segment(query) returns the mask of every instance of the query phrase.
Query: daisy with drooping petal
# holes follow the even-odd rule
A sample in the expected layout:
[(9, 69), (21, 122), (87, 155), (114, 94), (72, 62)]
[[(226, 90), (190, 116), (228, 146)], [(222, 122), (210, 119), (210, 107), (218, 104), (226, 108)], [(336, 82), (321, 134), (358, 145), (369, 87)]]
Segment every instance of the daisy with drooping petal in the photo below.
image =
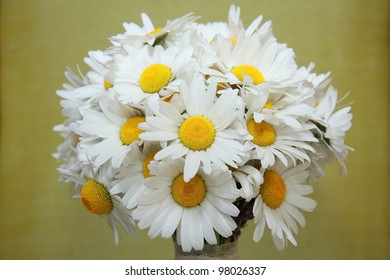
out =
[(149, 228), (148, 234), (152, 239), (160, 235), (165, 238), (169, 238), (175, 233), (178, 244), (182, 246), (183, 251), (187, 252), (192, 249), (201, 250), (205, 241), (210, 244), (218, 244), (215, 232), (224, 237), (229, 237), (237, 226), (232, 217), (236, 217), (239, 213), (238, 209), (233, 203), (239, 195), (234, 181), (229, 172), (214, 170), (208, 175), (201, 169), (186, 183), (184, 179), (184, 160), (178, 159), (151, 163), (149, 167), (151, 174), (156, 175), (146, 179), (145, 183), (151, 190), (140, 198), (138, 206), (132, 213), (133, 218), (138, 221), (138, 227), (142, 229)]
[(277, 158), (286, 166), (288, 165), (288, 157), (295, 163), (298, 160), (302, 162), (307, 161), (311, 161), (306, 151), (314, 152), (314, 150), (310, 143), (319, 141), (314, 136), (311, 131), (314, 127), (312, 124), (307, 123), (303, 123), (301, 128), (294, 128), (285, 124), (281, 123), (275, 118), (269, 117), (267, 121), (263, 120), (258, 122), (254, 119), (248, 119), (246, 125), (248, 133), (246, 138), (245, 147), (252, 151), (252, 159), (260, 159), (262, 167), (266, 168), (275, 164)]
[(194, 61), (191, 57), (192, 53), (191, 49), (180, 50), (175, 47), (164, 49), (160, 46), (152, 47), (147, 45), (140, 49), (132, 48), (128, 49), (129, 54), (122, 60), (118, 62), (118, 70), (116, 74), (114, 89), (117, 93), (120, 101), (125, 104), (140, 104), (146, 99), (155, 94), (159, 96), (166, 96), (178, 91), (178, 87), (180, 83), (180, 79), (187, 79), (192, 73), (194, 65)]
[(299, 89), (285, 89), (284, 93), (280, 92), (270, 91), (266, 89), (256, 90), (250, 89), (240, 94), (245, 104), (246, 109), (245, 114), (245, 119), (249, 119), (253, 118), (258, 123), (272, 119), (275, 124), (281, 123), (298, 129), (302, 128), (302, 123), (306, 122), (308, 117), (313, 114), (314, 108), (309, 105), (314, 96), (314, 89), (305, 88)]
[(95, 172), (92, 171), (92, 166), (86, 165), (81, 166), (82, 173), (78, 174), (65, 169), (59, 168), (58, 171), (61, 175), (73, 183), (71, 190), (71, 194), (73, 198), (79, 198), (86, 209), (93, 214), (106, 216), (105, 217), (110, 227), (114, 233), (115, 244), (118, 244), (120, 236), (115, 222), (118, 222), (125, 230), (127, 234), (131, 235), (136, 234), (136, 226), (129, 213), (124, 206), (120, 197), (111, 192), (111, 179), (114, 175), (110, 166), (106, 164), (102, 166)]
[(142, 151), (137, 147), (131, 150), (124, 160), (123, 165), (118, 171), (118, 173), (115, 178), (111, 192), (115, 194), (124, 194), (122, 199), (125, 206), (129, 209), (135, 208), (138, 204), (139, 199), (147, 189), (145, 185), (145, 179), (152, 176), (149, 169), (149, 164), (154, 160), (154, 156), (161, 148), (157, 145), (145, 145)]
[(145, 121), (144, 113), (140, 109), (121, 104), (114, 96), (107, 96), (101, 99), (99, 103), (102, 111), (86, 110), (83, 120), (78, 122), (71, 127), (80, 135), (79, 156), (80, 161), (85, 162), (89, 160), (97, 167), (110, 160), (113, 168), (119, 168), (128, 152), (134, 147), (143, 143), (138, 137), (143, 131), (138, 128), (138, 124)]
[(264, 181), (260, 188), (259, 194), (255, 201), (253, 209), (254, 219), (256, 226), (253, 238), (255, 242), (261, 241), (266, 224), (270, 230), (277, 249), (282, 250), (286, 244), (286, 239), (290, 241), (293, 245), (297, 245), (293, 235), (298, 233), (298, 224), (305, 227), (305, 218), (299, 210), (303, 210), (307, 212), (313, 211), (316, 206), (316, 202), (313, 199), (305, 197), (314, 190), (310, 185), (307, 185), (307, 180), (310, 174), (307, 163), (286, 168), (282, 163), (278, 162), (271, 167), (264, 170)]
[(146, 132), (140, 134), (140, 138), (146, 141), (165, 141), (169, 144), (154, 156), (158, 160), (169, 157), (173, 159), (185, 157), (184, 179), (186, 183), (196, 174), (201, 165), (204, 169), (205, 173), (210, 174), (212, 170), (211, 164), (214, 164), (214, 168), (222, 170), (227, 170), (227, 164), (233, 167), (237, 167), (236, 163), (241, 162), (241, 156), (245, 155), (244, 147), (240, 142), (241, 136), (237, 130), (231, 128), (231, 126), (236, 120), (238, 113), (236, 106), (237, 91), (232, 89), (228, 90), (218, 98), (216, 98), (216, 84), (211, 83), (206, 89), (203, 78), (199, 75), (193, 79), (189, 86), (183, 83), (180, 90), (180, 96), (182, 97), (186, 111), (183, 115), (173, 106), (165, 102), (150, 102), (149, 104), (156, 117), (146, 117), (146, 123), (140, 124), (140, 128)]

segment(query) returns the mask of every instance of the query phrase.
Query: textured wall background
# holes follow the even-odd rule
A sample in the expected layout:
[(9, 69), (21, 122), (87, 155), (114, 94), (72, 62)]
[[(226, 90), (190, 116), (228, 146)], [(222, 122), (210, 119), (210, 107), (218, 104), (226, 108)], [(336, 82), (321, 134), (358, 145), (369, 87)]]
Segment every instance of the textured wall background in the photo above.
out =
[[(83, 59), (89, 49), (103, 49), (109, 46), (108, 37), (123, 31), (121, 24), (126, 21), (141, 24), (140, 13), (147, 12), (157, 26), (189, 12), (202, 16), (201, 22), (226, 20), (231, 1), (214, 0), (190, 1), (167, 0), (163, 1), (105, 0), (1, 0), (1, 124), (0, 231), (0, 259), (173, 259), (173, 241), (160, 238), (151, 241), (143, 231), (138, 238), (125, 238), (115, 247), (112, 233), (104, 220), (88, 213), (79, 202), (68, 197), (68, 186), (57, 182), (58, 175), (55, 170), (58, 164), (51, 156), (62, 139), (51, 130), (53, 126), (63, 121), (60, 113), (59, 98), (55, 94), (65, 80), (63, 73), (67, 65), (75, 69), (77, 64), (84, 70)], [(307, 65), (312, 61), (316, 62), (316, 73), (332, 71), (333, 83), (341, 95), (351, 90), (349, 101), (353, 101), (353, 126), (345, 142), (356, 149), (348, 158), (349, 175), (343, 179), (339, 179), (337, 165), (328, 168), (326, 177), (316, 184), (314, 197), (319, 204), (314, 213), (306, 215), (308, 225), (297, 235), (298, 247), (290, 246), (283, 252), (276, 251), (269, 235), (259, 244), (252, 243), (253, 225), (246, 227), (240, 241), (240, 255), (242, 259), (390, 259), (389, 108), (389, 0), (327, 0), (256, 1), (243, 0), (234, 2), (241, 7), (242, 18), (246, 26), (259, 14), (273, 21), (273, 30), (279, 41), (288, 43), (296, 52), (296, 59), (300, 65)]]

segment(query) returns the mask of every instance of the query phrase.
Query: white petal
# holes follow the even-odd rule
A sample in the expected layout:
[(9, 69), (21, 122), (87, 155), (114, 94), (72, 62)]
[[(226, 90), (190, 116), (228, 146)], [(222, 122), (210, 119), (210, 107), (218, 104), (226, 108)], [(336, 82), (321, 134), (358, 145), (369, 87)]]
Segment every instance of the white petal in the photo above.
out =
[(184, 181), (187, 182), (195, 176), (200, 166), (200, 154), (197, 152), (189, 152), (186, 157), (185, 161), (184, 170)]

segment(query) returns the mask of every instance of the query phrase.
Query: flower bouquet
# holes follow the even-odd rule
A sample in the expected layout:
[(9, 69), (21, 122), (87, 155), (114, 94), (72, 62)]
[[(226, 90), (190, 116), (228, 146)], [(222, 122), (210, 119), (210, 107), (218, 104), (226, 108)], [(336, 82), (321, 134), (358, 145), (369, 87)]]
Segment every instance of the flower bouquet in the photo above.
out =
[(54, 128), (64, 139), (53, 156), (61, 161), (60, 182), (70, 182), (72, 197), (80, 199), (85, 208), (93, 214), (105, 216), (114, 233), (115, 243), (119, 241), (118, 224), (130, 235), (136, 233), (136, 228), (147, 229), (150, 237), (173, 238), (177, 248), (185, 255), (191, 252), (205, 258), (202, 249), (214, 252), (221, 246), (235, 244), (242, 228), (252, 219), (256, 226), (252, 237), (255, 242), (260, 241), (267, 225), (277, 249), (282, 250), (288, 241), (295, 245), (298, 226), (305, 226), (305, 219), (301, 211), (313, 211), (317, 202), (306, 196), (313, 192), (311, 182), (324, 175), (323, 166), (336, 158), (342, 174), (346, 173), (345, 163), (349, 147), (344, 144), (345, 133), (351, 126), (350, 105), (337, 109), (338, 93), (330, 83), (330, 74), (317, 74), (313, 72), (314, 64), (304, 67), (297, 67), (292, 49), (277, 41), (272, 31), (270, 21), (263, 22), (262, 16), (257, 17), (246, 29), (240, 19), (240, 9), (232, 5), (229, 11), (228, 22), (196, 23), (197, 17), (191, 14), (167, 22), (165, 26), (156, 28), (146, 14), (142, 14), (143, 27), (132, 23), (124, 23), (125, 32), (110, 38), (111, 46), (105, 50), (90, 51), (84, 61), (90, 67), (87, 73), (78, 75), (68, 68), (65, 73), (69, 82), (56, 92), (61, 98), (62, 113), (66, 120)]

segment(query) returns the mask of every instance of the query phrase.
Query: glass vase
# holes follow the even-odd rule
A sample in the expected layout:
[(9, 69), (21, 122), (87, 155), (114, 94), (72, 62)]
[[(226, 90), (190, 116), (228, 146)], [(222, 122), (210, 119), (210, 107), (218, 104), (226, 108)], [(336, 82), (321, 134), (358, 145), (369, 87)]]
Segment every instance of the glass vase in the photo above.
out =
[(239, 259), (238, 250), (238, 243), (236, 239), (236, 241), (223, 244), (219, 245), (212, 245), (205, 243), (202, 250), (195, 250), (193, 249), (189, 252), (183, 252), (181, 246), (174, 242), (175, 248), (175, 259), (178, 260), (234, 260)]

